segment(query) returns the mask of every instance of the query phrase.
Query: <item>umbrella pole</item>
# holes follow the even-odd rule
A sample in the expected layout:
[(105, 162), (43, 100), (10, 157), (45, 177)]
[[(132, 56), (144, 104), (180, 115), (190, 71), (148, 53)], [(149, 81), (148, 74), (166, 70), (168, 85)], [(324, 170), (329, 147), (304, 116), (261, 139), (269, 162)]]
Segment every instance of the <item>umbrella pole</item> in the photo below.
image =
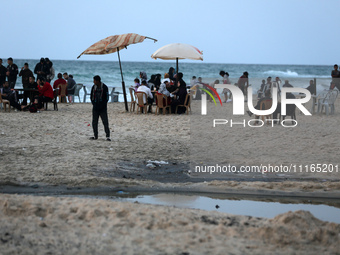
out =
[(125, 107), (126, 111), (128, 111), (127, 96), (126, 97), (125, 83), (123, 77), (122, 69), (121, 64), (120, 56), (119, 52), (119, 48), (117, 48), (118, 57), (119, 61), (120, 69), (122, 81), (122, 86), (124, 98)]

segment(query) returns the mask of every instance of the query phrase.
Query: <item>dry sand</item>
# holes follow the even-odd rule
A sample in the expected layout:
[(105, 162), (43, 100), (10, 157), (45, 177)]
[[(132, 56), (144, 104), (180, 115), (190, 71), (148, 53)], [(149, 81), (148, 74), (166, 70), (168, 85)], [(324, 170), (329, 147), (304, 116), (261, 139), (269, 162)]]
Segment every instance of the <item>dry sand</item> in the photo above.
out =
[(1, 254), (338, 254), (340, 250), (340, 224), (322, 222), (315, 218), (309, 213), (304, 211), (290, 212), (277, 216), (273, 219), (257, 218), (246, 216), (237, 216), (228, 214), (188, 209), (184, 210), (179, 208), (89, 199), (62, 198), (9, 195), (2, 195), (0, 201), (0, 222), (1, 226), (0, 239)]
[[(249, 193), (283, 194), (340, 198), (340, 173), (273, 173), (259, 174), (201, 175), (190, 171), (190, 162), (198, 159), (205, 164), (211, 163), (211, 154), (206, 158), (189, 144), (198, 142), (193, 136), (204, 130), (211, 130), (211, 122), (205, 122), (200, 129), (192, 130), (193, 118), (200, 118), (197, 102), (193, 102), (193, 113), (189, 115), (144, 115), (125, 112), (123, 103), (109, 104), (109, 119), (113, 142), (106, 142), (103, 127), (99, 125), (99, 140), (93, 142), (88, 139), (92, 134), (90, 104), (59, 105), (59, 111), (48, 110), (40, 113), (14, 112), (8, 113), (0, 112), (0, 190), (7, 185), (31, 186), (90, 187), (111, 187), (116, 189), (167, 190)], [(86, 254), (248, 254), (339, 254), (340, 229), (338, 224), (321, 222), (307, 212), (290, 212), (271, 219), (260, 219), (203, 211), (88, 199), (8, 195), (0, 195), (1, 234), (0, 254)], [(219, 145), (204, 137), (197, 143), (223, 163), (229, 163), (237, 165), (280, 164), (302, 164), (321, 163), (339, 165), (338, 146), (340, 107), (338, 99), (335, 116), (315, 115), (311, 117), (297, 114), (298, 126), (288, 131), (283, 128), (266, 126), (259, 129), (244, 128), (227, 130)], [(169, 161), (168, 181), (160, 181), (152, 176), (165, 175), (163, 166), (150, 169), (146, 168), (147, 160)], [(224, 104), (228, 111), (231, 117), (231, 104)], [(208, 111), (217, 110), (209, 106)]]

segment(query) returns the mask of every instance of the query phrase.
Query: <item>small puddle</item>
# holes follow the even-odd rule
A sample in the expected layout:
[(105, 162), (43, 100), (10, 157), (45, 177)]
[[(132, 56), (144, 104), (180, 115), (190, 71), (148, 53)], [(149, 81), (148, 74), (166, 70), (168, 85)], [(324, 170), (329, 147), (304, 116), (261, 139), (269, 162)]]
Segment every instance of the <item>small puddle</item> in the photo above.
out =
[[(321, 220), (340, 224), (340, 200), (335, 200), (325, 201), (321, 199), (312, 200), (297, 198), (279, 198), (275, 201), (271, 198), (251, 198), (252, 200), (248, 200), (241, 197), (239, 198), (213, 198), (205, 196), (191, 195), (172, 193), (148, 194), (137, 194), (121, 192), (120, 192), (106, 196), (91, 196), (84, 195), (87, 197), (94, 197), (102, 199), (116, 200), (120, 201), (137, 202), (147, 204), (170, 206), (185, 208), (200, 209), (210, 211), (215, 211), (239, 215), (243, 215), (255, 217), (261, 217), (272, 218), (280, 214), (290, 211), (304, 210), (312, 213), (317, 218)], [(262, 201), (253, 201), (255, 200), (264, 200)]]

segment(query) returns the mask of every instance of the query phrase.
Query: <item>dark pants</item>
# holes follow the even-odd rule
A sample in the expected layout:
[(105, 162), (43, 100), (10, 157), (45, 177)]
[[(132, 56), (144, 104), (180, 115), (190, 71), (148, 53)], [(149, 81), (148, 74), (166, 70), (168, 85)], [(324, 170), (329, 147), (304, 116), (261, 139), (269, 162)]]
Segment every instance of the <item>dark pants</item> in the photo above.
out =
[(27, 105), (27, 99), (29, 98), (31, 105), (34, 101), (34, 99), (37, 95), (38, 97), (38, 92), (30, 91), (25, 91), (23, 94), (23, 95), (22, 99), (23, 97), (22, 105)]
[(9, 83), (9, 87), (12, 89), (14, 89), (16, 82), (16, 80), (10, 80), (8, 81)]
[(43, 107), (43, 103), (46, 102), (52, 102), (52, 98), (47, 97), (43, 96), (38, 96), (34, 97), (38, 100), (38, 103), (37, 108), (40, 109)]
[(94, 135), (94, 137), (98, 138), (98, 123), (99, 117), (100, 117), (103, 123), (106, 135), (106, 137), (110, 137), (110, 132), (108, 120), (107, 109), (105, 109), (97, 110), (93, 109), (93, 114), (92, 123)]
[(10, 106), (11, 106), (19, 110), (20, 112), (21, 110), (21, 106), (18, 102), (16, 98), (16, 97), (15, 93), (13, 93), (8, 96), (4, 96), (1, 98), (6, 99), (10, 102)]

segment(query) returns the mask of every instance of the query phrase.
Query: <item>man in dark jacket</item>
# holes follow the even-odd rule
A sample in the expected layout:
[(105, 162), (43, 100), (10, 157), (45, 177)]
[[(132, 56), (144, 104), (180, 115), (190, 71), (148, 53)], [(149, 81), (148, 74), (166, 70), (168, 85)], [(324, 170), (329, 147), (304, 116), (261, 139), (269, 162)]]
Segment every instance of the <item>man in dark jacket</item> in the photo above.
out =
[(94, 137), (89, 138), (92, 140), (97, 140), (98, 138), (98, 124), (99, 116), (101, 117), (104, 127), (106, 135), (106, 139), (107, 141), (111, 141), (110, 136), (110, 132), (108, 120), (107, 109), (107, 104), (109, 97), (108, 87), (103, 83), (102, 84), (100, 76), (97, 75), (93, 77), (94, 81), (94, 84), (91, 90), (91, 101), (93, 105), (93, 110), (92, 123), (94, 135)]
[(41, 79), (39, 78), (45, 78), (45, 79), (48, 77), (46, 76), (50, 74), (50, 67), (45, 63), (45, 59), (43, 58), (41, 58), (39, 63), (36, 64), (34, 71), (35, 74), (37, 74), (37, 80)]
[(0, 88), (2, 88), (4, 83), (6, 80), (6, 74), (7, 70), (5, 66), (2, 65), (3, 61), (0, 57)]
[(8, 66), (7, 65), (7, 70), (6, 74), (8, 78), (9, 86), (12, 89), (14, 89), (16, 83), (18, 72), (18, 67), (17, 65), (13, 63), (13, 59), (12, 58), (8, 58), (7, 60)]
[(29, 67), (28, 63), (25, 63), (20, 72), (19, 75), (20, 76), (22, 77), (22, 81), (23, 87), (24, 89), (28, 88), (29, 84), (29, 77), (30, 77), (34, 76), (32, 71), (29, 68)]

